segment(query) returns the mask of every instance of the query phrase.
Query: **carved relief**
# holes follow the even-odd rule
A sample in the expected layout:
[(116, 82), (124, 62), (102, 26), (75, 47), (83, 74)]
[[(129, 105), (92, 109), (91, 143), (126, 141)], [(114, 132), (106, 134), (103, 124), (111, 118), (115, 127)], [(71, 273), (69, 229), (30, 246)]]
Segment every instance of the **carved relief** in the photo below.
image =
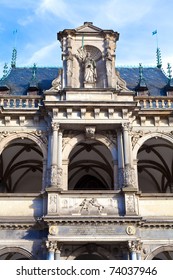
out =
[(57, 195), (53, 194), (49, 196), (49, 212), (52, 213), (56, 213), (57, 211)]
[(132, 235), (136, 234), (136, 228), (133, 226), (128, 226), (126, 229), (126, 231), (128, 235)]
[(58, 233), (58, 227), (56, 226), (50, 226), (49, 229), (49, 234), (52, 235), (57, 235)]
[(135, 199), (133, 193), (132, 195), (126, 194), (126, 211), (127, 215), (129, 213), (134, 213), (135, 214), (136, 213), (135, 204)]
[(132, 140), (132, 148), (134, 148), (134, 147), (138, 141), (144, 134), (144, 132), (142, 131), (134, 131), (136, 132), (131, 132)]
[(94, 138), (95, 136), (95, 129), (97, 129), (93, 126), (89, 126), (91, 127), (86, 127), (85, 129), (87, 139), (88, 138)]
[(51, 172), (50, 177), (51, 185), (56, 186), (57, 184), (57, 165), (52, 165), (51, 168)]
[(133, 186), (131, 187), (136, 187), (136, 181), (135, 174), (135, 170), (129, 166), (127, 166), (124, 170), (124, 185), (128, 186), (129, 185)]
[(104, 206), (100, 205), (97, 201), (97, 199), (93, 198), (89, 199), (85, 198), (79, 206), (80, 206), (80, 214), (83, 210), (89, 212), (89, 210), (93, 207), (95, 207), (100, 214), (101, 212), (104, 208)]
[(134, 241), (130, 241), (128, 242), (129, 250), (132, 252), (140, 253), (142, 249), (142, 242), (138, 240)]
[(60, 69), (58, 73), (57, 79), (56, 77), (52, 82), (52, 87), (47, 91), (54, 91), (52, 92), (57, 91), (57, 92), (60, 91), (62, 88), (62, 70)]

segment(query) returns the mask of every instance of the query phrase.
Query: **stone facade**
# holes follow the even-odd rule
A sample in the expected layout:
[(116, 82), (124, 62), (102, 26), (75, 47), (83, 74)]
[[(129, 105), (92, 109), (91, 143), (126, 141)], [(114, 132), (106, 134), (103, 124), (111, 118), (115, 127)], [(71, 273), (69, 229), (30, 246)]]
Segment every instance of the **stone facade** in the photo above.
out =
[(58, 33), (58, 39), (61, 43), (63, 67), (59, 69), (34, 69), (34, 83), (28, 85), (28, 75), (32, 79), (32, 69), (12, 68), (10, 73), (0, 81), (0, 151), (1, 155), (0, 202), (0, 259), (111, 259), (173, 259), (173, 186), (172, 182), (173, 142), (173, 120), (172, 115), (173, 105), (171, 79), (166, 77), (162, 70), (156, 67), (143, 69), (123, 68), (116, 68), (115, 53), (119, 34), (111, 30), (103, 30), (95, 26), (90, 22), (86, 22), (76, 29), (66, 29)]

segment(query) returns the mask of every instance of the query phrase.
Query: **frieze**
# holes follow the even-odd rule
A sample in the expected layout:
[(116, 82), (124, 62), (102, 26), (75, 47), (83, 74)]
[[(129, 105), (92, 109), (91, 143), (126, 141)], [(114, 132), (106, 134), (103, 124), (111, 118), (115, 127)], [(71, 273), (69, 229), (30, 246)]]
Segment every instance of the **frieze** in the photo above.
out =
[[(91, 223), (87, 224), (84, 226), (80, 224), (68, 225), (60, 225), (54, 226), (56, 225), (50, 226), (49, 230), (49, 234), (53, 237), (54, 236), (62, 237), (66, 236), (70, 237), (71, 236), (86, 236), (90, 235), (99, 236), (122, 236), (122, 234), (125, 238), (128, 237), (126, 230), (126, 226), (124, 225), (116, 225), (112, 224), (108, 225), (105, 227), (105, 225), (97, 224), (96, 224), (93, 222), (91, 227)], [(53, 231), (52, 229), (53, 227)]]

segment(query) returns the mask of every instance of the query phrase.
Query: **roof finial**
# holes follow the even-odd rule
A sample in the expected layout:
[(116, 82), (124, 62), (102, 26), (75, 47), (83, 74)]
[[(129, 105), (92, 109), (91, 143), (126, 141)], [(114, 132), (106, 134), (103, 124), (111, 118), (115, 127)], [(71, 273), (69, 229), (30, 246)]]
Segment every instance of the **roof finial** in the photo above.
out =
[(12, 56), (11, 65), (12, 68), (16, 68), (16, 64), (17, 54), (17, 49), (15, 48), (13, 48)]
[(157, 45), (156, 52), (157, 66), (159, 68), (163, 67), (162, 66), (161, 53), (160, 49), (158, 45), (159, 45), (158, 42), (158, 33), (157, 29), (153, 31), (152, 34), (152, 35), (156, 35), (156, 47)]
[(157, 63), (157, 67), (160, 68), (162, 67), (162, 63), (161, 54), (160, 48), (157, 47), (156, 53)]
[(14, 41), (14, 45), (12, 53), (11, 67), (14, 68), (16, 67), (17, 51), (17, 47), (16, 49), (17, 41), (17, 29), (13, 31)]
[(170, 63), (168, 63), (167, 66), (167, 71), (169, 80), (173, 79), (172, 78), (172, 71)]
[(139, 63), (139, 75), (140, 81), (143, 77), (143, 70), (142, 63)]
[(6, 62), (4, 65), (3, 71), (3, 75), (2, 79), (3, 79), (7, 76), (8, 72), (8, 66)]
[(33, 64), (32, 73), (32, 80), (36, 80), (36, 76), (37, 68), (36, 63)]

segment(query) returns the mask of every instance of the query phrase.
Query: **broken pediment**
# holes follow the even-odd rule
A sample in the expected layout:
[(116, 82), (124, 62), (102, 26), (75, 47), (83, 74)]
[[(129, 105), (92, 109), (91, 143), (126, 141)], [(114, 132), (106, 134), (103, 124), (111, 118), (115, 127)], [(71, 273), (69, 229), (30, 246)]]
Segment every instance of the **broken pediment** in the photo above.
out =
[(87, 33), (91, 32), (92, 33), (96, 33), (101, 31), (103, 30), (99, 28), (95, 26), (94, 26), (92, 22), (83, 22), (85, 23), (81, 26), (75, 29), (77, 32)]

